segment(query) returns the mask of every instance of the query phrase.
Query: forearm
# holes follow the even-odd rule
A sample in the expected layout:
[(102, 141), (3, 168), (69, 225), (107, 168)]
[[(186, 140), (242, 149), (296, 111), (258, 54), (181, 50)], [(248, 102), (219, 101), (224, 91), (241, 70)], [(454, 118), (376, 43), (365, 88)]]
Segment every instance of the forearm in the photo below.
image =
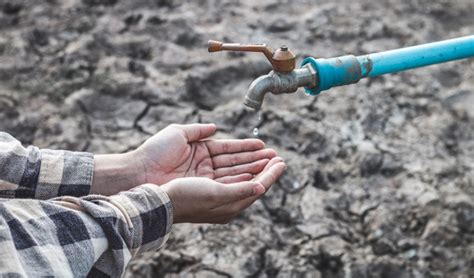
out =
[(0, 274), (11, 273), (34, 277), (47, 276), (95, 276), (102, 274), (114, 277), (120, 277), (130, 259), (138, 253), (159, 248), (164, 244), (173, 222), (173, 210), (167, 194), (157, 186), (149, 184), (109, 197), (97, 195), (91, 195), (80, 198), (66, 196), (44, 201), (25, 199), (21, 200), (9, 199), (0, 199), (0, 228), (0, 233), (2, 253), (9, 256), (0, 256)]
[(42, 149), (32, 146), (26, 148), (22, 146), (20, 142), (8, 134), (0, 132), (0, 197), (7, 198), (24, 198), (47, 199), (65, 195), (76, 196), (83, 196), (89, 194), (91, 185), (94, 165), (93, 156), (89, 153)]
[(94, 156), (89, 153), (54, 150), (41, 150), (33, 146), (26, 148), (22, 146), (20, 142), (8, 134), (0, 132), (0, 197), (7, 198), (23, 198), (46, 199), (67, 195), (79, 197), (91, 194), (112, 195), (139, 185), (146, 183), (146, 169), (136, 157), (135, 152), (121, 154), (99, 155)]
[(137, 160), (134, 152), (119, 154), (94, 155), (94, 175), (91, 188), (91, 193), (105, 195), (107, 196), (115, 194), (122, 191), (128, 190), (136, 186), (146, 183), (146, 170), (138, 159)]

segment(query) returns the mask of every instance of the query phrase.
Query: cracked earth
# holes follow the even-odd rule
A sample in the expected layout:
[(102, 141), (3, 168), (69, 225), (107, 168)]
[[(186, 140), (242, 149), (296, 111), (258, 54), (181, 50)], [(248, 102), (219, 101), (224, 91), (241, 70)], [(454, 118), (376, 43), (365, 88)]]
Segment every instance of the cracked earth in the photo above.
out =
[(398, 0), (308, 1), (266, 1), (81, 0), (49, 1), (0, 0), (0, 130), (10, 132), (26, 144), (99, 153), (122, 152), (136, 147), (149, 136), (171, 123), (216, 122), (219, 127), (218, 137), (251, 138), (253, 127), (259, 127), (260, 138), (287, 160), (289, 169), (279, 183), (259, 201), (229, 225), (176, 225), (165, 249), (137, 257), (129, 266), (127, 277), (173, 277), (177, 276), (219, 277), (473, 277), (474, 270), (474, 60), (464, 60), (362, 81), (355, 85), (336, 88), (317, 97), (306, 96), (302, 90), (290, 95), (266, 97), (262, 119), (244, 109), (241, 102), (251, 80), (271, 70), (264, 57), (257, 54), (227, 53), (207, 54), (206, 43), (209, 39), (247, 43), (266, 43), (274, 47), (289, 45), (300, 61), (304, 56), (331, 57), (347, 54), (362, 54), (474, 34), (474, 2), (467, 0), (402, 1)]

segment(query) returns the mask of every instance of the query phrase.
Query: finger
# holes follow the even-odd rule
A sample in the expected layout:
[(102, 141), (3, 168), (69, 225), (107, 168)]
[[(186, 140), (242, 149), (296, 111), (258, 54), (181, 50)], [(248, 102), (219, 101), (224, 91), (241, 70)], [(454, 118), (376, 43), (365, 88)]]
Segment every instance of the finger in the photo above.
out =
[(248, 182), (244, 182), (229, 184), (224, 187), (222, 191), (223, 195), (221, 197), (222, 202), (220, 204), (225, 205), (247, 199), (247, 198), (261, 195), (265, 192), (265, 188), (261, 184), (257, 182), (252, 182), (246, 181)]
[(242, 174), (233, 176), (227, 176), (215, 179), (215, 181), (226, 184), (241, 182), (245, 181), (249, 181), (253, 179), (254, 177), (253, 175), (248, 173), (246, 173)]
[(266, 171), (268, 169), (274, 165), (279, 162), (283, 162), (284, 161), (282, 157), (276, 156), (278, 157), (275, 157), (270, 160), (262, 171), (262, 173)]
[[(266, 193), (270, 189), (271, 185), (278, 179), (285, 170), (286, 166), (283, 162), (278, 162), (273, 165), (265, 171), (260, 178), (262, 184)], [(256, 195), (251, 197), (229, 205), (229, 209), (233, 211), (241, 211), (245, 209), (251, 205), (262, 196), (260, 195)]]
[(261, 183), (265, 188), (267, 191), (271, 186), (271, 185), (277, 181), (279, 177), (283, 174), (286, 168), (286, 166), (284, 162), (277, 162), (277, 163), (273, 165), (269, 168), (267, 170), (263, 171), (261, 175), (260, 175), (254, 180)]
[(259, 150), (264, 148), (265, 144), (261, 140), (257, 139), (242, 139), (238, 140), (232, 139), (223, 139), (221, 140), (211, 140), (205, 141), (207, 147), (211, 155), (213, 156), (221, 154), (235, 153), (242, 152)]
[(200, 140), (205, 139), (211, 136), (215, 133), (217, 128), (215, 124), (189, 124), (187, 125), (176, 125), (176, 127), (180, 129), (185, 133), (185, 137), (187, 138), (188, 142), (192, 142)]
[(257, 174), (254, 178), (254, 180), (258, 179), (261, 175), (271, 167), (277, 163), (279, 162), (283, 162), (283, 159), (280, 157), (274, 157), (269, 161), (262, 171)]
[(267, 158), (270, 159), (276, 156), (276, 152), (271, 149), (264, 149), (256, 151), (248, 152), (244, 152), (232, 154), (223, 154), (212, 157), (213, 164), (215, 169), (223, 167), (235, 166), (237, 165), (249, 163), (263, 159)]
[(254, 174), (256, 174), (262, 171), (267, 163), (269, 162), (269, 159), (264, 159), (250, 163), (235, 166), (229, 167), (225, 167), (217, 169), (214, 172), (214, 178), (218, 178), (226, 176), (233, 176), (245, 173)]

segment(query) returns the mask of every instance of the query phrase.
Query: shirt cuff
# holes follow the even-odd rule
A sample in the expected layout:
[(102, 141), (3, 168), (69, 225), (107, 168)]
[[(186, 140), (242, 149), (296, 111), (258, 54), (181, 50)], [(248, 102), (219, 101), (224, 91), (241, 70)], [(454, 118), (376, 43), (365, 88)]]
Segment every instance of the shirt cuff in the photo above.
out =
[(42, 149), (40, 152), (41, 163), (37, 186), (35, 190), (35, 199), (48, 199), (60, 196), (70, 196), (81, 197), (89, 194), (92, 184), (94, 168), (94, 159), (93, 154), (89, 153)]
[(173, 224), (173, 207), (170, 199), (163, 189), (156, 185), (152, 184), (144, 184), (131, 190), (122, 192), (117, 195), (111, 197), (111, 199), (118, 201), (122, 208), (126, 210), (124, 214), (129, 216), (127, 220), (129, 226), (133, 231), (133, 237), (130, 248), (132, 255), (139, 253), (161, 248), (167, 240)]

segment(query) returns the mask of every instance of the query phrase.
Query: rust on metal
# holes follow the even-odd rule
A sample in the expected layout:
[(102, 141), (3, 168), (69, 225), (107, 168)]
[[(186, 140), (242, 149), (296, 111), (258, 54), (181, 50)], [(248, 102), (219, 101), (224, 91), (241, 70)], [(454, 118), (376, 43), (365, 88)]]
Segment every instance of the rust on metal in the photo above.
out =
[(367, 77), (370, 73), (372, 70), (373, 66), (373, 62), (369, 55), (366, 56), (367, 62), (362, 64), (364, 65), (363, 66), (365, 71), (363, 76), (361, 77)]
[(272, 56), (273, 62), (274, 70), (278, 72), (287, 73), (292, 71), (295, 67), (295, 56), (286, 46), (282, 46), (277, 50), (273, 53), (273, 58)]

